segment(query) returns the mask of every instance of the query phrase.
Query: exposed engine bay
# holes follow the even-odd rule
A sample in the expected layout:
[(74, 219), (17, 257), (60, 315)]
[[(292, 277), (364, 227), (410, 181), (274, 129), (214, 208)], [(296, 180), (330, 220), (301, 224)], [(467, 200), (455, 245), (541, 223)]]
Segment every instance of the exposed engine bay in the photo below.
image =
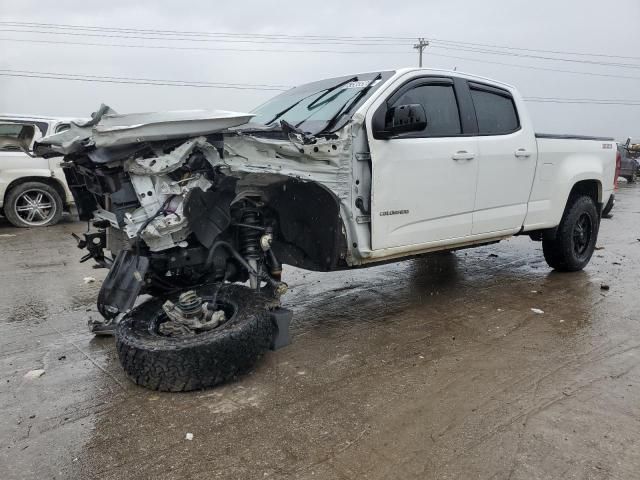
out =
[[(48, 150), (66, 154), (63, 167), (81, 219), (88, 221), (93, 228), (77, 239), (80, 247), (88, 250), (82, 261), (94, 259), (100, 267), (110, 268), (99, 295), (97, 308), (107, 320), (131, 310), (139, 294), (161, 296), (217, 282), (247, 282), (252, 289), (267, 291), (278, 299), (288, 288), (281, 278), (282, 262), (312, 270), (328, 271), (347, 267), (347, 236), (340, 214), (340, 198), (347, 195), (351, 161), (350, 150), (343, 145), (351, 141), (350, 136), (312, 139), (301, 138), (294, 132), (285, 132), (285, 137), (228, 129), (246, 122), (250, 114), (203, 115), (196, 123), (192, 112), (188, 118), (132, 119), (103, 107), (90, 121), (48, 138), (39, 147), (43, 156)], [(198, 299), (162, 306), (175, 328), (168, 335), (190, 330), (206, 329), (223, 322), (225, 317), (198, 304)]]

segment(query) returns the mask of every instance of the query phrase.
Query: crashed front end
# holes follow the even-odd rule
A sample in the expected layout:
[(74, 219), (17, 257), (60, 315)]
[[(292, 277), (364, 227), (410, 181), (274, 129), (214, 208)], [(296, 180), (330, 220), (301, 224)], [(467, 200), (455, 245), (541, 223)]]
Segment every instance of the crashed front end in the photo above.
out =
[(250, 121), (251, 115), (228, 112), (174, 112), (147, 114), (119, 115), (104, 106), (87, 123), (74, 125), (67, 131), (46, 138), (36, 147), (42, 156), (65, 154), (63, 167), (81, 219), (90, 222), (94, 228), (79, 238), (79, 246), (88, 250), (82, 261), (92, 258), (101, 266), (110, 269), (99, 294), (98, 309), (106, 319), (112, 319), (130, 310), (140, 294), (163, 296), (217, 282), (248, 282), (252, 289), (270, 291), (276, 299), (287, 290), (281, 279), (282, 262), (314, 270), (332, 270), (346, 266), (346, 232), (340, 219), (341, 199), (347, 194), (351, 154), (349, 133), (315, 141), (311, 144), (290, 134), (283, 137), (263, 136), (240, 130), (229, 130)]

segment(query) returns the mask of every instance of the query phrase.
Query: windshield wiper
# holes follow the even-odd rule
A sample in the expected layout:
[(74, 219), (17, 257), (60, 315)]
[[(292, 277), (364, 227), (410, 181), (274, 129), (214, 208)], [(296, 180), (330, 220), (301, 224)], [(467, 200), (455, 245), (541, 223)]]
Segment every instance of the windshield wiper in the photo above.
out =
[(335, 125), (342, 116), (347, 114), (357, 103), (372, 87), (374, 83), (378, 80), (382, 78), (382, 74), (378, 73), (372, 80), (355, 95), (346, 101), (334, 115), (330, 118), (322, 129), (316, 133), (320, 133), (326, 131), (335, 126)]
[(321, 90), (312, 93), (302, 98), (296, 102), (279, 112), (271, 119), (267, 122), (264, 123), (264, 125), (268, 125), (274, 122), (280, 118), (289, 111), (295, 107), (308, 98), (321, 92), (323, 93), (306, 107), (309, 111), (320, 99), (324, 98), (327, 94), (336, 89), (344, 85), (353, 81), (357, 81), (358, 76), (355, 76), (334, 86)]
[(318, 102), (328, 94), (333, 91), (351, 82), (354, 82), (358, 80), (357, 75), (326, 89), (322, 95), (317, 98), (307, 106), (307, 110), (311, 110), (316, 104)]

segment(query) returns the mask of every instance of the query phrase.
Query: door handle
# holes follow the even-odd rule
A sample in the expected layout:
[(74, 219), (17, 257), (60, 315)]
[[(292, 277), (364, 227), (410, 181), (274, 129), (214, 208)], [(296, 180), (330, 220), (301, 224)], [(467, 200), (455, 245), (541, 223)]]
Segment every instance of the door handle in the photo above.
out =
[(475, 158), (475, 154), (473, 152), (469, 152), (465, 150), (461, 150), (452, 155), (452, 159), (457, 161), (464, 160), (471, 160)]
[(531, 156), (532, 154), (531, 152), (523, 148), (520, 148), (514, 152), (515, 156), (519, 158), (527, 158)]

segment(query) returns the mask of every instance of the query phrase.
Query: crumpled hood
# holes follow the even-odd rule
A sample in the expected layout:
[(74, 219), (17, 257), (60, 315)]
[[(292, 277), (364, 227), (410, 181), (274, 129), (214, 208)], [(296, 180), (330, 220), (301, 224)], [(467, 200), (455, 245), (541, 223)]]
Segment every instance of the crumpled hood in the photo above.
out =
[(102, 105), (88, 122), (71, 122), (69, 130), (45, 137), (36, 145), (36, 153), (47, 157), (47, 153), (68, 154), (75, 153), (89, 147), (102, 148), (136, 144), (148, 141), (157, 141), (206, 135), (247, 123), (255, 115), (248, 113), (243, 113), (220, 110), (192, 110), (123, 114), (118, 114), (108, 106)]

